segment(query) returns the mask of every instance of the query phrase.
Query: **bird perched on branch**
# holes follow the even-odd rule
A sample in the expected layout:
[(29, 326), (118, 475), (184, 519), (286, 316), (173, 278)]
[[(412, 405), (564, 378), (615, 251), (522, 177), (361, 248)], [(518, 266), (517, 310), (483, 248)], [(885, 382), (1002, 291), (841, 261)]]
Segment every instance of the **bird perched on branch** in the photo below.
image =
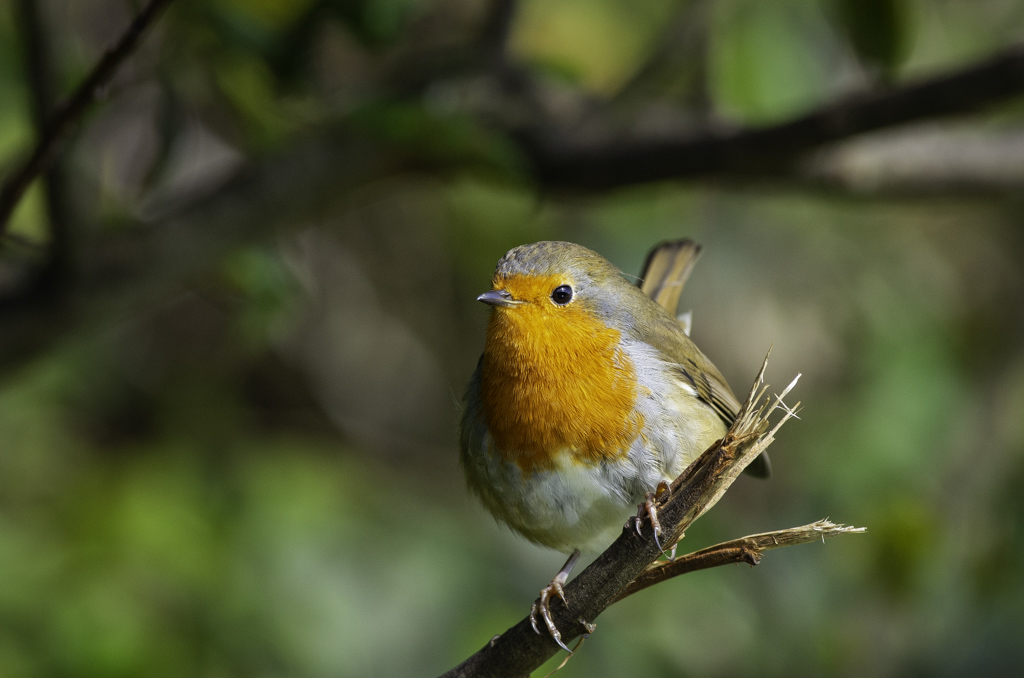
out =
[[(536, 631), (538, 615), (555, 641), (567, 651), (548, 609), (555, 596), (565, 602), (563, 586), (582, 551), (600, 551), (610, 544), (639, 503), (658, 539), (661, 530), (654, 507), (654, 495), (722, 435), (735, 418), (740, 404), (721, 374), (690, 339), (674, 313), (682, 287), (701, 249), (689, 239), (659, 244), (648, 257), (639, 287), (629, 283), (618, 269), (594, 251), (569, 242), (540, 242), (511, 249), (497, 262), (491, 289), (477, 298), (492, 307), (483, 354), (468, 387), (461, 427), (461, 459), (469, 486), (496, 518), (533, 542), (570, 554), (568, 561), (542, 593), (530, 613)], [(768, 477), (771, 468), (763, 454), (746, 469), (755, 476)]]

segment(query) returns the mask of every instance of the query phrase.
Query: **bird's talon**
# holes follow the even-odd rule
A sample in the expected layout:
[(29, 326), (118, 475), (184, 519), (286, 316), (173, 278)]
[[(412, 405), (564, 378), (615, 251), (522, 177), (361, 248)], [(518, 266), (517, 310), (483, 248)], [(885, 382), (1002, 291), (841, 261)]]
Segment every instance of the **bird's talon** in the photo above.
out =
[(530, 622), (535, 633), (543, 635), (537, 624), (537, 617), (540, 616), (550, 636), (560, 647), (571, 654), (572, 650), (563, 643), (560, 633), (551, 616), (550, 605), (552, 598), (557, 596), (568, 609), (569, 605), (564, 593), (564, 586), (573, 567), (581, 555), (579, 550), (574, 550), (562, 568), (545, 588), (541, 590), (539, 597), (531, 607)]
[(637, 520), (639, 524), (642, 514), (646, 514), (650, 521), (656, 545), (663, 556), (668, 557), (660, 541), (660, 537), (663, 531), (658, 518), (657, 503), (657, 498), (669, 490), (669, 486), (665, 481), (661, 481), (658, 486), (655, 492), (648, 492), (645, 496), (645, 501), (638, 508), (638, 515)]
[(560, 633), (555, 629), (551, 631), (552, 637), (559, 646), (570, 654), (573, 654), (573, 650), (568, 647), (561, 639)]
[(656, 538), (663, 532), (658, 518), (656, 493), (648, 492), (645, 496), (645, 500), (642, 509), (647, 515), (650, 520)]
[(572, 650), (562, 641), (560, 633), (551, 616), (550, 609), (551, 600), (558, 597), (568, 609), (568, 602), (564, 594), (564, 588), (562, 582), (557, 578), (540, 592), (539, 599), (531, 606), (530, 620), (533, 631), (539, 635), (543, 635), (537, 624), (538, 615), (543, 621), (548, 633), (559, 646), (571, 654)]

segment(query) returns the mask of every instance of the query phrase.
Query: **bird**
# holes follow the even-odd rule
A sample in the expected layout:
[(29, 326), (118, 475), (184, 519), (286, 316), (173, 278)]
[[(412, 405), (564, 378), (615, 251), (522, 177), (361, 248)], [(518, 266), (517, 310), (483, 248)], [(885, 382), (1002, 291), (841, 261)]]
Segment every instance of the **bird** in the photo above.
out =
[[(599, 552), (610, 544), (636, 509), (647, 510), (657, 539), (660, 531), (652, 498), (729, 429), (741, 405), (723, 376), (688, 336), (688, 331), (674, 314), (682, 287), (702, 249), (693, 240), (681, 239), (658, 244), (649, 254), (638, 285), (600, 254), (573, 242), (543, 241), (512, 248), (497, 263), (489, 289), (476, 298), (491, 307), (482, 354), (465, 393), (460, 429), (460, 462), (470, 489), (497, 520), (534, 543), (570, 556), (530, 609), (532, 628), (539, 633), (538, 616), (555, 642), (568, 652), (549, 610), (556, 597), (566, 604), (563, 587), (581, 554)], [(769, 477), (771, 464), (763, 453), (746, 470), (754, 476)]]

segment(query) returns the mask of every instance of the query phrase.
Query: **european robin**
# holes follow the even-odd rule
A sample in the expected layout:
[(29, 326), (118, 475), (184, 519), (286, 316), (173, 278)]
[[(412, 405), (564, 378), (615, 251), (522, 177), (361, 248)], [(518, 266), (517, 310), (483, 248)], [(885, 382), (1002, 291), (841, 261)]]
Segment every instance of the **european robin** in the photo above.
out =
[[(721, 374), (691, 340), (674, 313), (681, 288), (701, 248), (690, 240), (667, 242), (651, 251), (638, 288), (604, 257), (580, 245), (566, 242), (540, 242), (513, 248), (498, 261), (490, 289), (477, 298), (492, 307), (483, 353), (467, 389), (461, 426), (461, 460), (469, 486), (495, 518), (533, 542), (571, 555), (563, 568), (542, 592), (530, 615), (536, 631), (538, 613), (552, 636), (566, 650), (548, 609), (554, 595), (565, 601), (562, 588), (581, 553), (604, 550), (639, 503), (646, 503), (657, 538), (659, 528), (651, 499), (658, 488), (678, 476), (686, 466), (728, 431), (740, 404)], [(754, 475), (769, 476), (768, 458), (762, 456), (747, 468)]]

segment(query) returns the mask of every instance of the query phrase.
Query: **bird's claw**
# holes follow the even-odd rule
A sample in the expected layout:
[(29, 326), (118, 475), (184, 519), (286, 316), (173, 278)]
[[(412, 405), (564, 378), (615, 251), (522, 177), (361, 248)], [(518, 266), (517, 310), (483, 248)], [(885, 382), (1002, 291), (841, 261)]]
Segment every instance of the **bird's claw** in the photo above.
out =
[(670, 560), (674, 559), (675, 548), (672, 549), (673, 557), (668, 555), (661, 544), (660, 537), (663, 531), (658, 516), (657, 499), (671, 489), (666, 481), (661, 481), (654, 492), (647, 492), (643, 503), (639, 504), (637, 515), (630, 518), (638, 536), (642, 536), (641, 529), (644, 516), (648, 518), (651, 524), (656, 545), (663, 556)]
[(558, 597), (568, 609), (568, 603), (564, 595), (564, 581), (557, 577), (547, 586), (541, 590), (538, 600), (531, 606), (530, 619), (531, 625), (535, 633), (542, 635), (537, 623), (537, 616), (541, 617), (548, 633), (559, 646), (571, 654), (572, 650), (562, 641), (560, 633), (551, 616), (550, 609), (550, 603), (553, 597)]

